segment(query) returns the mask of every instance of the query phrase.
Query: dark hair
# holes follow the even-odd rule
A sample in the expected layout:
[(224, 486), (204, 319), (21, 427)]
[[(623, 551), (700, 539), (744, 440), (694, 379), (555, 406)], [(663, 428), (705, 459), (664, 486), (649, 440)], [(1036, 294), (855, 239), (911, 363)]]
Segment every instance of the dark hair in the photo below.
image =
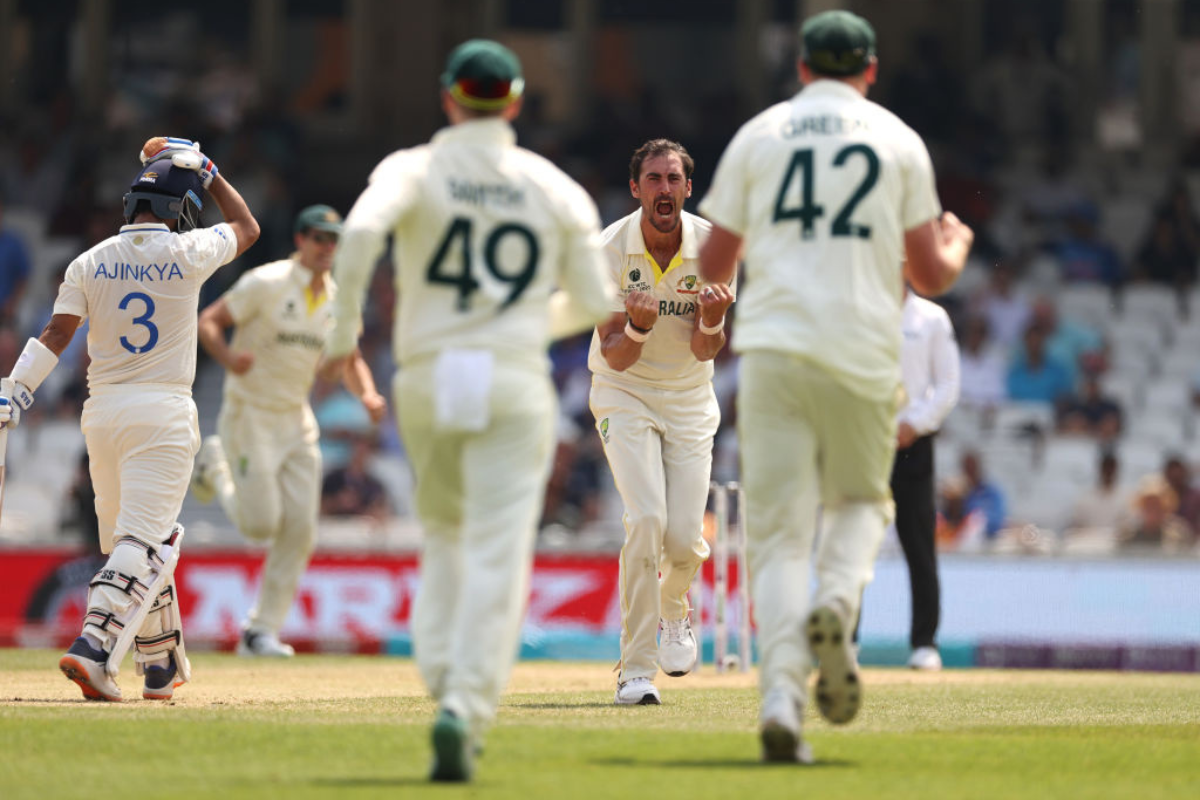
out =
[(660, 138), (647, 141), (634, 152), (630, 162), (630, 179), (636, 183), (640, 180), (641, 169), (643, 162), (647, 159), (671, 153), (678, 154), (682, 162), (686, 179), (690, 180), (694, 170), (694, 160), (681, 143), (664, 138)]

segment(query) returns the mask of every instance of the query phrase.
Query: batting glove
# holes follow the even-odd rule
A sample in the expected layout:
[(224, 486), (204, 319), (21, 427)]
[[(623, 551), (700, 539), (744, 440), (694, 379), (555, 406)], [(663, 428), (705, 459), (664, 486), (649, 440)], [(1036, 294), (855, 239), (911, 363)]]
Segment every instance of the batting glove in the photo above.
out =
[(195, 170), (198, 174), (204, 189), (208, 189), (219, 171), (214, 162), (201, 152), (182, 151), (172, 154), (171, 159), (174, 166), (181, 168)]
[(152, 161), (170, 157), (179, 152), (185, 152), (200, 153), (200, 146), (198, 142), (180, 137), (160, 137), (159, 147), (148, 152), (145, 148), (138, 154), (143, 165)]
[(0, 427), (14, 427), (19, 424), (22, 411), (27, 409), (33, 404), (33, 394), (22, 384), (11, 379), (0, 379)]

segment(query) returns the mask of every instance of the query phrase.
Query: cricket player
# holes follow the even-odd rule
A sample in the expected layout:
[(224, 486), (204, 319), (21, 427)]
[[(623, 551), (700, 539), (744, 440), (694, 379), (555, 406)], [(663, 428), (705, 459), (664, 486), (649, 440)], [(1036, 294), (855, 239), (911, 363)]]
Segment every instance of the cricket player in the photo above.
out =
[[(303, 209), (296, 218), (292, 256), (251, 270), (199, 315), (199, 342), (227, 371), (217, 435), (204, 439), (192, 478), (192, 494), (204, 504), (216, 497), (230, 519), (247, 538), (269, 544), (258, 596), (243, 626), (236, 651), (243, 656), (291, 657), (295, 651), (278, 636), (316, 543), (322, 473), (318, 427), (308, 399), (332, 320), (331, 299), (337, 290), (329, 275), (343, 220), (330, 206), (316, 205)], [(356, 351), (340, 377), (377, 424), (387, 408), (361, 355)], [(235, 327), (232, 343), (226, 343), (225, 330)]]
[(694, 667), (699, 649), (689, 622), (688, 590), (693, 577), (710, 553), (702, 534), (710, 481), (713, 441), (721, 417), (712, 384), (712, 360), (725, 343), (724, 316), (734, 298), (733, 288), (724, 282), (710, 284), (698, 278), (700, 247), (710, 231), (709, 222), (682, 210), (692, 188), (693, 159), (680, 143), (658, 138), (639, 147), (630, 162), (630, 191), (641, 207), (602, 233), (611, 281), (617, 288), (619, 317), (595, 329), (587, 362), (594, 375), (590, 401), (613, 477), (625, 507), (626, 542), (621, 552), (619, 573), (622, 621), (621, 662), (614, 702), (619, 705), (660, 704), (660, 696), (652, 681), (659, 667), (670, 676), (684, 676)]
[[(193, 141), (157, 136), (142, 149), (143, 164), (124, 199), (125, 224), (120, 231), (73, 260), (68, 266), (50, 320), (39, 339), (30, 339), (12, 372), (0, 389), (0, 424), (15, 425), (83, 321), (90, 318), (88, 385), (81, 425), (89, 456), (102, 549), (109, 559), (91, 581), (83, 630), (58, 665), (90, 700), (121, 701), (122, 694), (114, 679), (128, 646), (136, 645), (135, 661), (145, 677), (143, 698), (168, 699), (189, 674), (172, 575), (184, 533), (176, 522), (199, 443), (196, 408), (190, 394), (195, 371), (197, 306), (202, 283), (217, 269), (248, 249), (258, 238), (260, 228), (245, 203)], [(206, 188), (226, 219), (212, 228), (196, 228)]]
[(399, 306), (395, 317), (394, 348), (399, 369), (392, 384), (400, 431), (416, 475), (415, 507), (424, 531), (420, 586), (411, 615), (415, 657), (425, 683), (439, 707), (432, 732), (435, 781), (466, 781), (471, 777), (475, 749), (494, 712), (515, 658), (532, 561), (532, 551), (553, 449), (557, 402), (550, 377), (547, 345), (550, 338), (589, 329), (603, 319), (614, 301), (601, 253), (598, 210), (583, 189), (545, 159), (516, 146), (512, 122), (520, 111), (523, 82), (519, 61), (510, 50), (491, 40), (470, 40), (450, 53), (442, 78), (441, 105), (451, 124), (427, 144), (390, 154), (375, 169), (347, 219), (333, 271), (341, 290), (335, 299), (336, 326), (325, 346), (332, 372), (355, 348), (367, 281), (388, 235), (392, 233)]
[[(894, 511), (888, 482), (896, 443), (896, 415), (900, 394), (900, 338), (904, 279), (925, 296), (939, 296), (956, 281), (973, 241), (973, 232), (950, 213), (941, 214), (930, 158), (919, 136), (890, 112), (865, 98), (877, 75), (874, 32), (867, 20), (848, 12), (831, 10), (804, 22), (798, 70), (803, 88), (797, 95), (760, 113), (739, 130), (721, 158), (710, 190), (700, 208), (714, 226), (701, 255), (701, 276), (708, 281), (729, 281), (743, 246), (746, 279), (733, 346), (741, 355), (738, 422), (753, 598), (760, 644), (761, 735), (765, 760), (811, 762), (812, 755), (801, 735), (806, 682), (815, 659), (819, 666), (816, 697), (821, 714), (834, 723), (848, 722), (858, 711), (861, 695), (850, 631), (880, 543)], [(811, 599), (809, 578), (819, 504), (823, 504), (822, 531), (815, 549), (816, 591)]]

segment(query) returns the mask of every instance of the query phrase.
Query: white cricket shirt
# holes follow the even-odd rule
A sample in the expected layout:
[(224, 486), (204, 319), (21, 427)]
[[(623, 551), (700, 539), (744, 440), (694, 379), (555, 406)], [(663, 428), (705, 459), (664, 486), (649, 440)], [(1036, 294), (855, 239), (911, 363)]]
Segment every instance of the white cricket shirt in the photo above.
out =
[(866, 397), (890, 398), (898, 386), (904, 233), (941, 215), (929, 154), (919, 136), (893, 114), (838, 80), (817, 80), (789, 100), (766, 110), (743, 125), (724, 153), (700, 210), (714, 223), (744, 239), (745, 282), (739, 298), (739, 315), (731, 346), (738, 352), (764, 348), (798, 354), (826, 369), (848, 389)]
[(392, 153), (377, 166), (346, 220), (334, 270), (341, 290), (334, 302), (337, 323), (327, 348), (331, 355), (348, 354), (357, 339), (366, 284), (388, 233), (392, 233), (399, 305), (394, 332), (394, 351), (399, 364), (434, 355), (447, 348), (488, 349), (504, 362), (523, 362), (539, 370), (548, 370), (549, 296), (555, 287), (566, 289), (586, 328), (609, 312), (612, 294), (600, 249), (599, 215), (592, 200), (580, 186), (544, 158), (516, 146), (512, 126), (497, 117), (464, 122), (439, 131), (428, 144)]
[(250, 352), (254, 358), (253, 366), (243, 375), (226, 372), (224, 396), (267, 409), (290, 409), (306, 404), (332, 322), (332, 306), (330, 301), (337, 291), (332, 278), (326, 275), (323, 293), (314, 297), (309, 288), (313, 274), (294, 259), (289, 258), (260, 266), (245, 273), (222, 297), (236, 324), (231, 346), (234, 350)]
[(710, 222), (684, 211), (681, 216), (682, 235), (681, 248), (664, 272), (647, 250), (641, 229), (642, 212), (641, 208), (604, 229), (602, 240), (612, 283), (617, 288), (618, 298), (611, 311), (624, 310), (624, 299), (632, 291), (651, 292), (659, 302), (659, 315), (648, 340), (643, 344), (640, 359), (623, 372), (612, 369), (601, 354), (599, 333), (594, 331), (587, 363), (594, 375), (622, 384), (643, 385), (672, 390), (692, 388), (711, 381), (714, 369), (711, 361), (698, 362), (690, 348), (698, 306), (695, 299), (706, 284), (699, 276), (699, 251), (711, 228)]
[(909, 423), (919, 435), (928, 435), (937, 431), (958, 400), (960, 388), (960, 360), (952, 326), (946, 311), (939, 305), (916, 295), (910, 291), (904, 301), (902, 320), (901, 371), (908, 402), (898, 415), (898, 421)]
[(190, 393), (195, 371), (197, 339), (197, 311), (201, 285), (218, 268), (232, 260), (237, 254), (236, 234), (227, 223), (176, 234), (159, 222), (121, 226), (118, 234), (103, 241), (73, 260), (68, 266), (53, 309), (55, 314), (69, 314), (91, 319), (87, 341), (90, 360), (88, 375), (89, 389), (105, 385), (152, 384), (176, 387)]

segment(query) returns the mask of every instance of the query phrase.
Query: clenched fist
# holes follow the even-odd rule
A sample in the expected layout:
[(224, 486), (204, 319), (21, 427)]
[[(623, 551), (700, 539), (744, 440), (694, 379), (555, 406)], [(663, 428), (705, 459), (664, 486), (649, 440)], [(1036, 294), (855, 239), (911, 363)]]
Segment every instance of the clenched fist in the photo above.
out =
[(715, 327), (721, 324), (727, 310), (734, 301), (734, 293), (728, 285), (723, 283), (708, 284), (698, 295), (702, 324), (709, 328)]
[(652, 294), (634, 291), (626, 297), (625, 304), (626, 312), (632, 325), (636, 328), (647, 330), (651, 329), (657, 321), (659, 302)]

